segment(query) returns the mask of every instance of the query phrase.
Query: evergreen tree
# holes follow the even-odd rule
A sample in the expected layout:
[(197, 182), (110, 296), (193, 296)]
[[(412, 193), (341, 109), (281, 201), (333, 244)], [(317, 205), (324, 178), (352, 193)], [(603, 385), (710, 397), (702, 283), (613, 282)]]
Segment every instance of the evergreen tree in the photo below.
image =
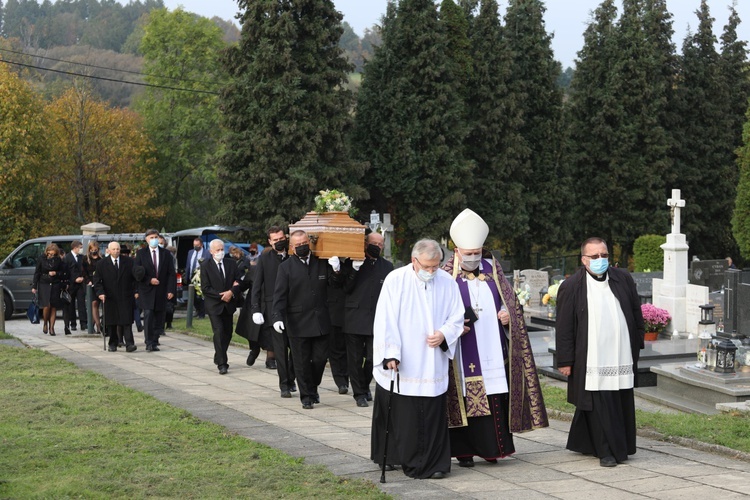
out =
[(684, 213), (684, 232), (688, 239), (692, 252), (703, 258), (723, 257), (729, 254), (734, 247), (731, 232), (731, 217), (736, 188), (736, 168), (730, 158), (731, 153), (737, 145), (728, 143), (725, 130), (729, 125), (727, 107), (729, 90), (722, 76), (719, 54), (715, 50), (716, 39), (712, 31), (713, 23), (706, 0), (702, 0), (700, 9), (697, 13), (699, 20), (698, 31), (685, 37), (676, 97), (680, 121), (677, 128), (679, 134), (676, 155), (676, 188), (680, 188), (687, 203)]
[(526, 206), (518, 207), (529, 215), (529, 234), (517, 234), (513, 247), (517, 265), (530, 266), (531, 241), (545, 248), (560, 245), (562, 221), (565, 216), (560, 207), (563, 202), (561, 181), (563, 173), (560, 167), (562, 98), (562, 93), (556, 83), (561, 73), (560, 64), (555, 60), (551, 46), (551, 36), (546, 32), (543, 15), (546, 10), (541, 0), (510, 0), (506, 15), (505, 38), (513, 58), (510, 85), (511, 92), (521, 97), (519, 107), (522, 113), (523, 122), (519, 130), (529, 154), (518, 179), (525, 187), (521, 202)]
[(496, 0), (484, 0), (478, 16), (474, 18), (471, 38), (473, 67), (468, 86), (467, 114), (470, 118), (470, 131), (465, 142), (467, 156), (475, 162), (474, 182), (467, 185), (467, 206), (480, 213), (490, 227), (490, 235), (506, 244), (510, 243), (516, 235), (528, 233), (529, 216), (524, 210), (522, 195), (524, 187), (521, 182), (524, 161), (528, 156), (527, 144), (518, 131), (523, 121), (518, 106), (519, 97), (510, 91), (509, 82), (511, 78), (511, 57), (503, 38), (502, 28), (498, 15), (498, 5)]
[(272, 223), (281, 223), (300, 218), (312, 208), (315, 195), (323, 188), (343, 188), (351, 197), (358, 198), (364, 193), (356, 187), (363, 169), (349, 161), (344, 135), (351, 123), (351, 94), (344, 86), (351, 67), (342, 56), (338, 43), (342, 33), (341, 16), (330, 0), (239, 0), (242, 35), (240, 43), (227, 50), (224, 60), (233, 80), (222, 94), (223, 117), (227, 131), (224, 152), (220, 155), (217, 176), (217, 192), (225, 202), (224, 220), (259, 225), (263, 228)]
[(469, 39), (469, 19), (464, 11), (452, 0), (443, 0), (440, 7), (439, 18), (447, 38), (446, 53), (452, 71), (460, 88), (461, 94), (465, 97), (466, 85), (472, 76), (472, 68), (471, 43)]
[(738, 245), (740, 253), (746, 260), (750, 260), (750, 108), (746, 116), (747, 120), (745, 123), (743, 131), (743, 145), (738, 151), (739, 180), (732, 219), (732, 225), (733, 235)]
[(463, 119), (464, 107), (447, 53), (447, 39), (438, 18), (437, 10), (432, 0), (401, 0), (397, 6), (390, 4), (383, 25), (383, 44), (376, 52), (372, 62), (365, 65), (363, 84), (359, 94), (354, 138), (358, 157), (371, 163), (371, 174), (364, 179), (372, 197), (374, 207), (392, 214), (397, 232), (397, 239), (403, 258), (416, 239), (427, 236), (441, 237), (447, 234), (451, 220), (465, 207), (466, 197), (462, 188), (471, 182), (471, 163), (462, 157), (462, 144), (466, 134)]

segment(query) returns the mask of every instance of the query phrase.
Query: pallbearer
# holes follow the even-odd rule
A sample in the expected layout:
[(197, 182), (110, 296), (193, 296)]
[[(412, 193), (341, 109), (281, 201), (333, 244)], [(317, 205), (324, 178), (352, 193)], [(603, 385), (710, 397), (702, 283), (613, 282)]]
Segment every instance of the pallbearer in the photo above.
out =
[(457, 247), (453, 256), (444, 267), (455, 279), (459, 287), (465, 312), (464, 332), (451, 366), (451, 377), (448, 394), (450, 428), (451, 455), (458, 458), (460, 467), (474, 467), (473, 457), (478, 456), (492, 463), (515, 452), (512, 434), (548, 426), (548, 422), (530, 343), (521, 308), (514, 290), (505, 277), (501, 268), (489, 252), (482, 249), (490, 228), (481, 217), (468, 208), (456, 217), (450, 229), (451, 238)]

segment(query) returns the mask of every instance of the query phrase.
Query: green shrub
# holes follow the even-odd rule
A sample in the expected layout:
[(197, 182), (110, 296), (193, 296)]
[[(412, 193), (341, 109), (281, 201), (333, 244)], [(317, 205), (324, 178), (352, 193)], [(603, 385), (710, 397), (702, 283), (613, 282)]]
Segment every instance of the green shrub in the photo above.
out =
[(659, 271), (663, 270), (663, 250), (659, 247), (666, 242), (666, 236), (660, 235), (642, 235), (635, 240), (633, 248), (634, 260), (634, 272), (655, 271)]

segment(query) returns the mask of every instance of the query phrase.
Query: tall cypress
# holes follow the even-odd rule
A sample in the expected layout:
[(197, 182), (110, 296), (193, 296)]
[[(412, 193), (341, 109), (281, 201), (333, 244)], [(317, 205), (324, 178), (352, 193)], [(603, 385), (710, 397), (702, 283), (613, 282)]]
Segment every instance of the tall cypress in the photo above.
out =
[(464, 105), (447, 53), (446, 35), (438, 19), (438, 12), (432, 0), (401, 0), (396, 7), (392, 2), (384, 20), (382, 45), (375, 53), (373, 60), (365, 65), (362, 87), (359, 92), (354, 142), (358, 158), (371, 163), (371, 173), (363, 180), (371, 195), (374, 208), (392, 213), (397, 236), (402, 257), (417, 238), (426, 236), (439, 237), (446, 235), (451, 221), (465, 206), (466, 196), (461, 188), (470, 180), (471, 163), (462, 157), (462, 144), (465, 136)]
[(222, 93), (221, 100), (226, 130), (226, 148), (220, 156), (217, 171), (217, 192), (225, 202), (224, 218), (229, 221), (265, 225), (297, 219), (312, 208), (315, 195), (323, 188), (343, 188), (354, 198), (363, 195), (357, 185), (363, 169), (350, 161), (344, 135), (350, 126), (352, 96), (345, 86), (351, 66), (346, 62), (338, 45), (342, 33), (341, 16), (330, 0), (239, 0), (242, 30), (240, 43), (225, 53), (224, 62), (232, 77), (232, 82)]
[(522, 210), (529, 214), (529, 233), (516, 235), (513, 247), (517, 265), (530, 265), (531, 241), (544, 248), (560, 246), (561, 223), (566, 214), (559, 208), (563, 202), (560, 181), (562, 174), (560, 166), (560, 133), (562, 109), (562, 93), (556, 83), (561, 71), (560, 64), (554, 59), (551, 43), (552, 37), (546, 32), (543, 16), (545, 9), (541, 0), (510, 0), (505, 19), (505, 38), (512, 57), (510, 88), (513, 93), (520, 97), (519, 106), (523, 120), (518, 130), (522, 136), (528, 156), (517, 178), (525, 188), (521, 198)]

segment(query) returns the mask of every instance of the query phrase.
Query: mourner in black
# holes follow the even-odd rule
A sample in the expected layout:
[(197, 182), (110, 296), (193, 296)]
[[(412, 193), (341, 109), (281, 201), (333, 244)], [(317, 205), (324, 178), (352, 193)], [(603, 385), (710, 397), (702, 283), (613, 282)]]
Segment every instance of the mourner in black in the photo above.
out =
[(247, 360), (248, 365), (253, 366), (260, 351), (260, 347), (267, 346), (267, 356), (271, 358), (271, 350), (275, 358), (275, 362), (279, 380), (279, 385), (282, 398), (291, 398), (291, 392), (296, 392), (294, 367), (287, 332), (279, 334), (274, 331), (272, 318), (274, 293), (277, 275), (280, 264), (287, 259), (288, 241), (282, 229), (277, 226), (272, 226), (267, 230), (269, 247), (257, 260), (250, 296), (250, 310), (253, 322), (260, 327), (252, 331), (250, 339), (258, 343), (258, 347), (252, 349)]
[(309, 239), (305, 231), (296, 231), (290, 235), (290, 244), (295, 254), (280, 265), (276, 281), (273, 304), (273, 327), (279, 335), (287, 331), (292, 352), (301, 401), (304, 409), (312, 409), (314, 403), (319, 403), (318, 387), (320, 384), (328, 356), (328, 337), (330, 330), (330, 319), (327, 303), (327, 285), (336, 279), (336, 275), (326, 261), (322, 261), (310, 253)]
[(119, 243), (111, 241), (108, 246), (108, 256), (100, 260), (97, 264), (93, 283), (95, 293), (104, 308), (104, 327), (109, 338), (108, 349), (111, 353), (117, 351), (119, 337), (124, 340), (126, 351), (131, 352), (136, 351), (132, 330), (135, 288), (136, 284), (134, 277), (134, 263), (130, 257), (120, 255), (121, 251)]
[(70, 322), (69, 329), (76, 332), (76, 320), (78, 319), (81, 331), (87, 330), (87, 316), (85, 300), (85, 288), (86, 286), (83, 265), (83, 247), (81, 241), (76, 240), (71, 243), (71, 251), (66, 255), (64, 260), (67, 270), (69, 285), (68, 290), (70, 294), (71, 300), (68, 306)]
[(56, 310), (64, 305), (60, 297), (60, 293), (67, 285), (66, 277), (67, 273), (63, 262), (59, 255), (59, 247), (53, 243), (46, 247), (45, 256), (38, 259), (32, 285), (32, 294), (38, 294), (37, 301), (38, 305), (43, 311), (43, 333), (52, 335), (56, 335), (54, 328), (56, 317)]
[(139, 249), (136, 253), (135, 260), (135, 265), (144, 268), (143, 276), (139, 281), (138, 289), (139, 299), (144, 315), (144, 330), (146, 347), (146, 351), (158, 351), (158, 328), (165, 323), (167, 303), (176, 295), (176, 275), (172, 257), (168, 250), (159, 247), (159, 232), (155, 229), (148, 229), (145, 234), (145, 239), (148, 247)]
[(214, 355), (214, 362), (217, 366), (220, 374), (226, 374), (228, 370), (227, 352), (233, 333), (233, 315), (241, 293), (240, 284), (242, 277), (235, 260), (230, 257), (225, 257), (223, 240), (215, 239), (210, 242), (209, 247), (211, 258), (201, 263), (200, 272), (201, 286), (205, 303), (205, 310), (209, 317), (213, 331)]
[[(343, 333), (345, 292), (341, 287), (329, 285), (327, 293), (327, 299), (331, 323), (331, 328), (329, 340), (329, 362), (332, 376), (338, 388), (339, 394), (347, 394), (349, 389), (349, 378), (347, 364), (347, 354), (345, 338)], [(338, 267), (333, 270), (340, 271), (340, 263), (335, 263)]]
[(343, 284), (345, 295), (344, 330), (348, 360), (349, 379), (357, 406), (367, 407), (372, 398), (370, 390), (373, 367), (373, 325), (376, 307), (384, 279), (394, 268), (392, 263), (380, 257), (384, 244), (384, 236), (374, 232), (367, 235), (365, 241), (365, 261), (348, 260), (342, 265)]

